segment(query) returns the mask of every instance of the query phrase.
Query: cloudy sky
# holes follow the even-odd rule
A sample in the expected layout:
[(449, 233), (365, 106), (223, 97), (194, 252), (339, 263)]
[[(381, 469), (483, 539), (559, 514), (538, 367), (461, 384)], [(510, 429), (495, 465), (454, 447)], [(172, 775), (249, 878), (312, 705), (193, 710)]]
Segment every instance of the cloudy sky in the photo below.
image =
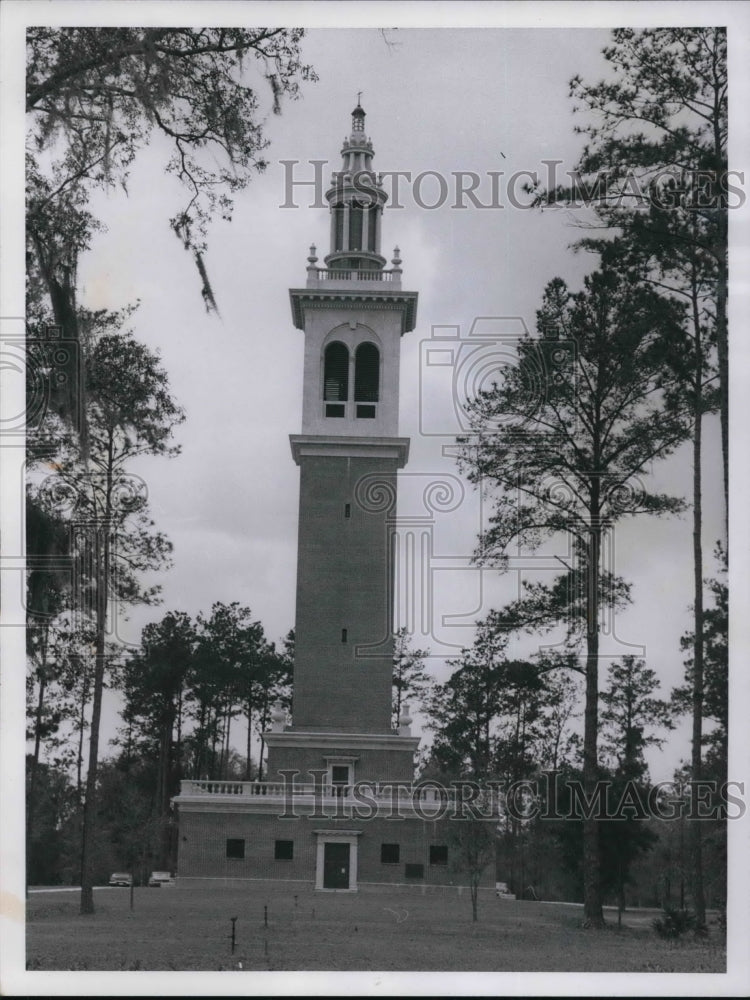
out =
[[(287, 289), (304, 284), (308, 245), (328, 246), (326, 210), (310, 208), (301, 188), (298, 209), (284, 208), (284, 160), (299, 160), (299, 178), (312, 176), (306, 161), (323, 158), (335, 170), (357, 92), (361, 91), (378, 170), (440, 173), (503, 171), (499, 209), (422, 207), (407, 184), (400, 209), (385, 210), (383, 248), (401, 247), (405, 287), (420, 292), (417, 328), (402, 340), (400, 434), (412, 438), (411, 460), (401, 477), (399, 511), (406, 532), (409, 519), (426, 515), (432, 555), (424, 565), (432, 588), (410, 594), (427, 612), (408, 619), (418, 645), (434, 651), (429, 664), (437, 680), (447, 677), (446, 660), (471, 640), (471, 622), (512, 595), (520, 581), (474, 570), (468, 563), (482, 519), (476, 496), (459, 479), (447, 448), (457, 433), (453, 385), (472, 385), (482, 368), (469, 364), (447, 373), (426, 364), (433, 333), (467, 338), (477, 317), (489, 339), (533, 318), (546, 282), (559, 274), (576, 289), (594, 262), (567, 249), (581, 232), (567, 213), (530, 211), (511, 205), (506, 182), (515, 171), (543, 171), (545, 159), (572, 166), (581, 150), (567, 93), (571, 75), (595, 81), (607, 70), (600, 54), (612, 25), (730, 23), (730, 167), (747, 170), (750, 30), (747, 5), (726, 3), (342, 4), (15, 2), (2, 3), (3, 174), (2, 309), (5, 330), (16, 337), (23, 324), (23, 24), (280, 23), (311, 25), (302, 51), (321, 79), (266, 123), (269, 166), (237, 200), (234, 221), (213, 226), (207, 263), (222, 316), (206, 316), (193, 266), (166, 222), (182, 196), (162, 173), (166, 150), (156, 141), (137, 160), (127, 189), (97, 197), (91, 208), (108, 224), (81, 268), (85, 304), (113, 309), (141, 300), (133, 332), (161, 352), (175, 395), (187, 412), (180, 458), (142, 464), (155, 518), (174, 543), (174, 568), (162, 578), (164, 602), (160, 609), (139, 609), (121, 631), (135, 642), (143, 625), (171, 609), (208, 612), (216, 600), (247, 604), (274, 640), (294, 624), (298, 473), (287, 438), (300, 429), (303, 334), (292, 325)], [(690, 519), (639, 521), (618, 530), (614, 568), (633, 584), (634, 606), (618, 617), (606, 639), (607, 654), (641, 653), (661, 678), (664, 696), (682, 677), (678, 640), (688, 626), (691, 596)], [(746, 407), (750, 359), (744, 331), (750, 295), (750, 220), (747, 205), (731, 215), (732, 264), (730, 306), (734, 518), (732, 525), (733, 665), (731, 708), (737, 777), (742, 778), (748, 754), (749, 675), (742, 668), (750, 641), (748, 553)], [(3, 643), (2, 772), (4, 886), (17, 892), (17, 931), (22, 930), (23, 758), (23, 630), (0, 628)], [(23, 624), (16, 555), (22, 551), (20, 450), (2, 448), (3, 624)], [(707, 421), (705, 546), (708, 575), (713, 544), (721, 532), (719, 443), (714, 421)], [(654, 471), (654, 483), (679, 495), (690, 494), (690, 466), (684, 452)], [(685, 725), (650, 762), (653, 778), (666, 779), (690, 748)], [(3, 362), (3, 417), (22, 411), (23, 380)], [(747, 870), (741, 823), (730, 830), (737, 874)], [(116, 702), (110, 693), (105, 707), (108, 736), (116, 725)], [(430, 205), (439, 193), (427, 179), (420, 195)], [(5, 941), (22, 955), (22, 936), (8, 932)], [(748, 899), (733, 876), (733, 901)], [(445, 483), (441, 510), (435, 483)], [(488, 180), (477, 192), (487, 202)]]
[[(459, 361), (453, 370), (428, 364), (434, 338), (468, 339), (478, 331), (503, 353), (508, 335), (525, 323), (531, 327), (546, 282), (561, 275), (575, 290), (596, 261), (570, 249), (586, 216), (525, 209), (520, 170), (547, 176), (546, 160), (560, 161), (559, 171), (572, 168), (581, 150), (567, 84), (575, 73), (592, 82), (607, 72), (601, 51), (610, 36), (606, 27), (562, 27), (564, 4), (533, 18), (493, 4), (492, 27), (375, 27), (311, 27), (301, 48), (320, 78), (266, 122), (269, 167), (236, 200), (234, 220), (211, 228), (207, 265), (221, 316), (206, 315), (194, 266), (167, 224), (184, 193), (162, 172), (168, 151), (159, 138), (137, 159), (127, 187), (96, 196), (91, 208), (107, 225), (80, 267), (84, 304), (113, 309), (140, 300), (132, 326), (137, 337), (160, 351), (175, 397), (188, 412), (180, 432), (181, 457), (143, 462), (136, 470), (147, 480), (154, 518), (174, 543), (174, 567), (162, 578), (164, 605), (135, 611), (121, 627), (122, 637), (136, 642), (143, 625), (172, 609), (209, 612), (214, 600), (248, 605), (271, 639), (279, 640), (294, 623), (298, 475), (287, 437), (300, 430), (303, 334), (292, 326), (288, 289), (304, 285), (308, 246), (315, 243), (322, 258), (328, 247), (328, 211), (313, 207), (311, 187), (295, 188), (296, 207), (284, 207), (291, 160), (295, 180), (312, 180), (311, 160), (326, 160), (325, 177), (340, 166), (340, 147), (360, 90), (377, 170), (426, 174), (420, 186), (401, 181), (401, 208), (385, 208), (382, 252), (401, 248), (404, 287), (419, 292), (417, 327), (402, 341), (400, 433), (411, 438), (411, 459), (400, 480), (399, 515), (405, 527), (419, 516), (430, 540), (422, 579), (399, 604), (399, 622), (413, 628), (415, 645), (431, 649), (430, 669), (439, 681), (447, 678), (446, 660), (472, 641), (472, 622), (516, 593), (521, 576), (481, 572), (469, 564), (482, 518), (478, 497), (459, 475), (448, 449), (460, 429), (454, 403), (456, 387), (477, 385), (483, 366)], [(682, 677), (679, 637), (688, 628), (692, 577), (690, 516), (634, 521), (617, 529), (614, 569), (633, 584), (634, 605), (614, 621), (605, 640), (606, 655), (641, 654), (661, 678), (664, 697)], [(720, 454), (716, 420), (706, 425), (705, 572), (713, 571), (711, 551), (721, 533)], [(653, 471), (660, 488), (688, 497), (692, 474), (686, 449)], [(454, 173), (471, 170), (482, 179), (476, 193), (484, 205), (492, 201), (491, 172), (496, 174), (498, 208), (456, 207)], [(651, 766), (655, 778), (666, 778), (689, 751), (687, 727), (681, 727)], [(553, 573), (555, 549), (548, 546), (527, 570)], [(234, 22), (254, 23), (253, 4), (231, 4)], [(611, 5), (601, 5), (600, 24), (613, 24)], [(110, 695), (107, 725), (114, 725), (116, 704)], [(442, 483), (446, 492), (438, 503), (433, 486)], [(217, 23), (217, 4), (204, 20)], [(566, 23), (582, 23), (580, 8)], [(446, 197), (434, 175), (446, 178)]]

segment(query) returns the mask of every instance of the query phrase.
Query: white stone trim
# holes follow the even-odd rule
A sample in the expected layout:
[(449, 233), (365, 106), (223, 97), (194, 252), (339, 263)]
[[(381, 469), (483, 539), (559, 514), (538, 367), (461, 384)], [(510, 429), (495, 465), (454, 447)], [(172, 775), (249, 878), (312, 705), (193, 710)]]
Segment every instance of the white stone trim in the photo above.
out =
[(325, 749), (354, 751), (373, 750), (396, 750), (415, 753), (420, 743), (419, 737), (403, 737), (394, 732), (389, 734), (333, 733), (322, 733), (310, 731), (286, 731), (282, 733), (268, 732), (264, 734), (266, 745), (281, 748), (292, 748)]
[(353, 303), (360, 309), (377, 310), (397, 310), (401, 312), (401, 335), (415, 329), (418, 293), (392, 289), (372, 288), (373, 282), (367, 281), (342, 283), (344, 287), (321, 289), (289, 289), (293, 321), (296, 329), (305, 330), (304, 310), (308, 309), (327, 308), (351, 309)]
[[(358, 887), (357, 883), (358, 855), (358, 838), (362, 832), (357, 830), (336, 830), (330, 829), (313, 831), (317, 838), (316, 853), (316, 866), (315, 889), (319, 891), (334, 892), (356, 892)], [(349, 885), (347, 889), (331, 889), (324, 887), (325, 843), (342, 843), (348, 843), (350, 847), (349, 864)]]
[(401, 468), (408, 461), (410, 438), (370, 437), (361, 436), (307, 435), (291, 434), (289, 438), (294, 462), (299, 465), (301, 456), (328, 456), (382, 458), (395, 458)]
[[(359, 757), (345, 756), (338, 756), (324, 756), (327, 768), (327, 785), (333, 789), (336, 785), (352, 786), (355, 782), (354, 771), (354, 766)], [(334, 767), (345, 767), (347, 770), (347, 778), (346, 782), (334, 782), (333, 775), (333, 771)]]

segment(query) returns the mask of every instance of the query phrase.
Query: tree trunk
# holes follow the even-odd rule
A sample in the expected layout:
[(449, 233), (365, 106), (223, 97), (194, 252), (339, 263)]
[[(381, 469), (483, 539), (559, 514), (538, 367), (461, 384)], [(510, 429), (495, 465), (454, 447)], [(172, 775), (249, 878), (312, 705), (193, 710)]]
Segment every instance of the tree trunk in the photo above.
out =
[(41, 273), (48, 292), (55, 324), (59, 329), (61, 337), (73, 343), (76, 347), (68, 353), (69, 357), (65, 364), (65, 376), (60, 386), (51, 386), (52, 396), (55, 406), (72, 424), (78, 431), (82, 457), (86, 463), (88, 456), (88, 423), (86, 417), (85, 365), (79, 361), (83, 349), (76, 298), (76, 275), (78, 259), (78, 251), (68, 247), (67, 260), (56, 256), (44, 238), (29, 223), (29, 231), (36, 250)]
[[(719, 185), (715, 255), (717, 268), (716, 311), (715, 321), (716, 326), (720, 400), (720, 411), (725, 511), (725, 531), (728, 539), (728, 481), (729, 477), (728, 464), (729, 451), (728, 432), (728, 327), (727, 310), (728, 288), (728, 234), (727, 197), (723, 190), (723, 185)], [(725, 168), (722, 136), (720, 127), (721, 115), (719, 103), (719, 94), (722, 88), (719, 80), (715, 78), (713, 118), (714, 160), (717, 179), (722, 177)]]
[[(583, 768), (583, 784), (586, 797), (590, 802), (594, 800), (598, 778), (598, 670), (599, 648), (599, 573), (601, 538), (601, 529), (599, 522), (598, 482), (594, 482), (592, 489), (593, 502), (587, 554), (587, 653), (586, 657)], [(584, 926), (595, 928), (604, 927), (601, 893), (599, 822), (593, 809), (583, 820), (583, 872)]]
[[(693, 454), (693, 547), (694, 569), (694, 634), (693, 647), (692, 742), (691, 768), (693, 781), (691, 798), (693, 816), (697, 817), (698, 799), (698, 786), (702, 771), (702, 733), (704, 673), (702, 530), (702, 388), (703, 374), (701, 333), (697, 297), (697, 287), (693, 281), (692, 297), (695, 351), (695, 364), (693, 394), (694, 413)], [(689, 826), (692, 852), (692, 892), (696, 918), (699, 927), (705, 926), (705, 904), (703, 878), (701, 820), (694, 818)]]
[(85, 655), (79, 659), (83, 667), (81, 678), (81, 709), (78, 724), (79, 736), (76, 762), (77, 798), (79, 807), (82, 801), (82, 785), (83, 751), (85, 726), (86, 722), (85, 717), (85, 711), (88, 698), (89, 681), (88, 668)]
[(232, 715), (232, 706), (231, 701), (227, 703), (226, 714), (226, 726), (225, 735), (222, 746), (222, 762), (220, 774), (221, 778), (225, 779), (229, 776), (230, 752), (230, 735)]
[(165, 869), (170, 867), (169, 860), (171, 848), (169, 826), (171, 785), (170, 780), (172, 756), (172, 738), (174, 726), (175, 707), (174, 702), (170, 701), (163, 723), (160, 743), (158, 789), (158, 812), (161, 835), (160, 840), (160, 853), (159, 865)]
[(182, 778), (183, 769), (182, 752), (182, 724), (183, 702), (183, 693), (182, 686), (179, 687), (177, 701), (176, 724), (176, 735), (174, 749), (174, 775), (176, 784), (178, 788)]
[(93, 852), (96, 831), (98, 760), (98, 748), (105, 666), (105, 644), (110, 552), (110, 527), (107, 516), (103, 527), (95, 526), (94, 530), (99, 533), (103, 552), (97, 584), (96, 625), (96, 652), (88, 767), (83, 818), (82, 845), (82, 877), (80, 911), (82, 915), (95, 913), (93, 900), (94, 862)]
[(246, 708), (247, 724), (246, 757), (245, 772), (245, 780), (250, 781), (252, 777), (251, 770), (251, 754), (252, 732), (252, 701), (249, 697)]
[(194, 778), (200, 780), (207, 775), (204, 766), (204, 759), (207, 754), (205, 749), (206, 743), (206, 703), (202, 700), (200, 706), (200, 714), (198, 726), (198, 731), (196, 739), (196, 753), (194, 765)]
[[(729, 379), (728, 364), (727, 292), (726, 261), (722, 258), (719, 262), (719, 275), (717, 285), (716, 310), (717, 345), (720, 392), (720, 410), (724, 492), (725, 532), (728, 539), (728, 507), (729, 481), (728, 458), (729, 451), (728, 432), (728, 383)], [(726, 223), (724, 219), (722, 227), (723, 231), (722, 246), (726, 246)]]
[(209, 774), (212, 780), (215, 780), (221, 776), (216, 767), (216, 748), (219, 736), (219, 725), (218, 706), (212, 710), (209, 706), (209, 722), (211, 737), (211, 762)]
[(401, 681), (400, 670), (398, 674), (398, 679), (394, 687), (393, 720), (394, 728), (398, 728), (401, 711)]
[(36, 801), (36, 787), (41, 744), (41, 726), (46, 686), (46, 673), (49, 626), (43, 626), (43, 638), (41, 644), (41, 663), (39, 673), (39, 689), (35, 722), (34, 752), (30, 771), (26, 803), (26, 842), (27, 846), (26, 869), (26, 884), (28, 888), (30, 878), (31, 848)]
[(110, 433), (108, 453), (104, 519), (92, 526), (96, 536), (96, 551), (99, 555), (96, 591), (96, 650), (88, 767), (83, 818), (81, 892), (80, 913), (85, 914), (94, 914), (93, 885), (94, 874), (93, 853), (96, 830), (97, 808), (98, 748), (105, 669), (107, 613), (110, 581), (110, 572), (112, 517), (111, 499), (112, 494), (113, 441)]
[(258, 780), (263, 781), (263, 768), (265, 748), (264, 732), (267, 730), (269, 722), (269, 711), (270, 709), (268, 688), (264, 693), (264, 699), (260, 713), (259, 724), (259, 741), (260, 739), (259, 752)]

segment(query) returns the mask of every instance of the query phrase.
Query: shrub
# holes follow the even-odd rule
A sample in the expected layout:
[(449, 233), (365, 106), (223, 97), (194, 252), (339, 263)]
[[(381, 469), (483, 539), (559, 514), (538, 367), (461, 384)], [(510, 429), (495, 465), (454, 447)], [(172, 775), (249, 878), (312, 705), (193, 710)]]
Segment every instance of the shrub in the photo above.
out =
[(689, 910), (666, 905), (663, 909), (663, 916), (653, 920), (653, 927), (659, 937), (666, 939), (675, 939), (688, 931), (696, 928), (696, 919), (694, 914)]

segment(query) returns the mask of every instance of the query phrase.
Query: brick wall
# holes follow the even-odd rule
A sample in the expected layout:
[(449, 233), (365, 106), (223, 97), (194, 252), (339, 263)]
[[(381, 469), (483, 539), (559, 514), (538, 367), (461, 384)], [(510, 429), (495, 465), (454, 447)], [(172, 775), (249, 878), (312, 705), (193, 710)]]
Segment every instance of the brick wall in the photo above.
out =
[(320, 770), (326, 768), (325, 757), (336, 756), (354, 756), (359, 757), (354, 766), (354, 781), (385, 782), (399, 780), (411, 781), (414, 776), (413, 752), (392, 749), (380, 750), (351, 750), (343, 741), (341, 746), (323, 749), (312, 747), (269, 747), (268, 764), (268, 781), (280, 780), (278, 772), (282, 770), (298, 770), (301, 776), (295, 780), (300, 783), (311, 782), (310, 769)]
[[(362, 733), (391, 731), (392, 676), (392, 641), (390, 637), (391, 567), (385, 510), (365, 510), (357, 501), (357, 484), (362, 477), (376, 473), (396, 498), (396, 459), (347, 457), (303, 456), (300, 465), (301, 470), (293, 720), (295, 728)], [(379, 644), (378, 656), (355, 656), (356, 646)]]
[[(298, 880), (314, 884), (318, 830), (361, 830), (358, 840), (358, 882), (427, 885), (467, 885), (467, 874), (455, 869), (449, 851), (448, 864), (430, 863), (430, 846), (448, 845), (447, 821), (436, 821), (379, 817), (365, 822), (344, 818), (340, 820), (302, 817), (283, 821), (276, 815), (215, 813), (181, 811), (179, 825), (179, 850), (177, 871), (180, 878), (268, 879)], [(293, 860), (274, 860), (275, 840), (293, 840)], [(244, 840), (244, 858), (231, 858), (227, 856), (227, 839)], [(381, 861), (382, 844), (398, 845), (398, 861), (391, 863)], [(494, 885), (495, 871), (492, 863), (484, 873), (482, 885)], [(423, 865), (422, 877), (407, 877), (406, 865)]]

